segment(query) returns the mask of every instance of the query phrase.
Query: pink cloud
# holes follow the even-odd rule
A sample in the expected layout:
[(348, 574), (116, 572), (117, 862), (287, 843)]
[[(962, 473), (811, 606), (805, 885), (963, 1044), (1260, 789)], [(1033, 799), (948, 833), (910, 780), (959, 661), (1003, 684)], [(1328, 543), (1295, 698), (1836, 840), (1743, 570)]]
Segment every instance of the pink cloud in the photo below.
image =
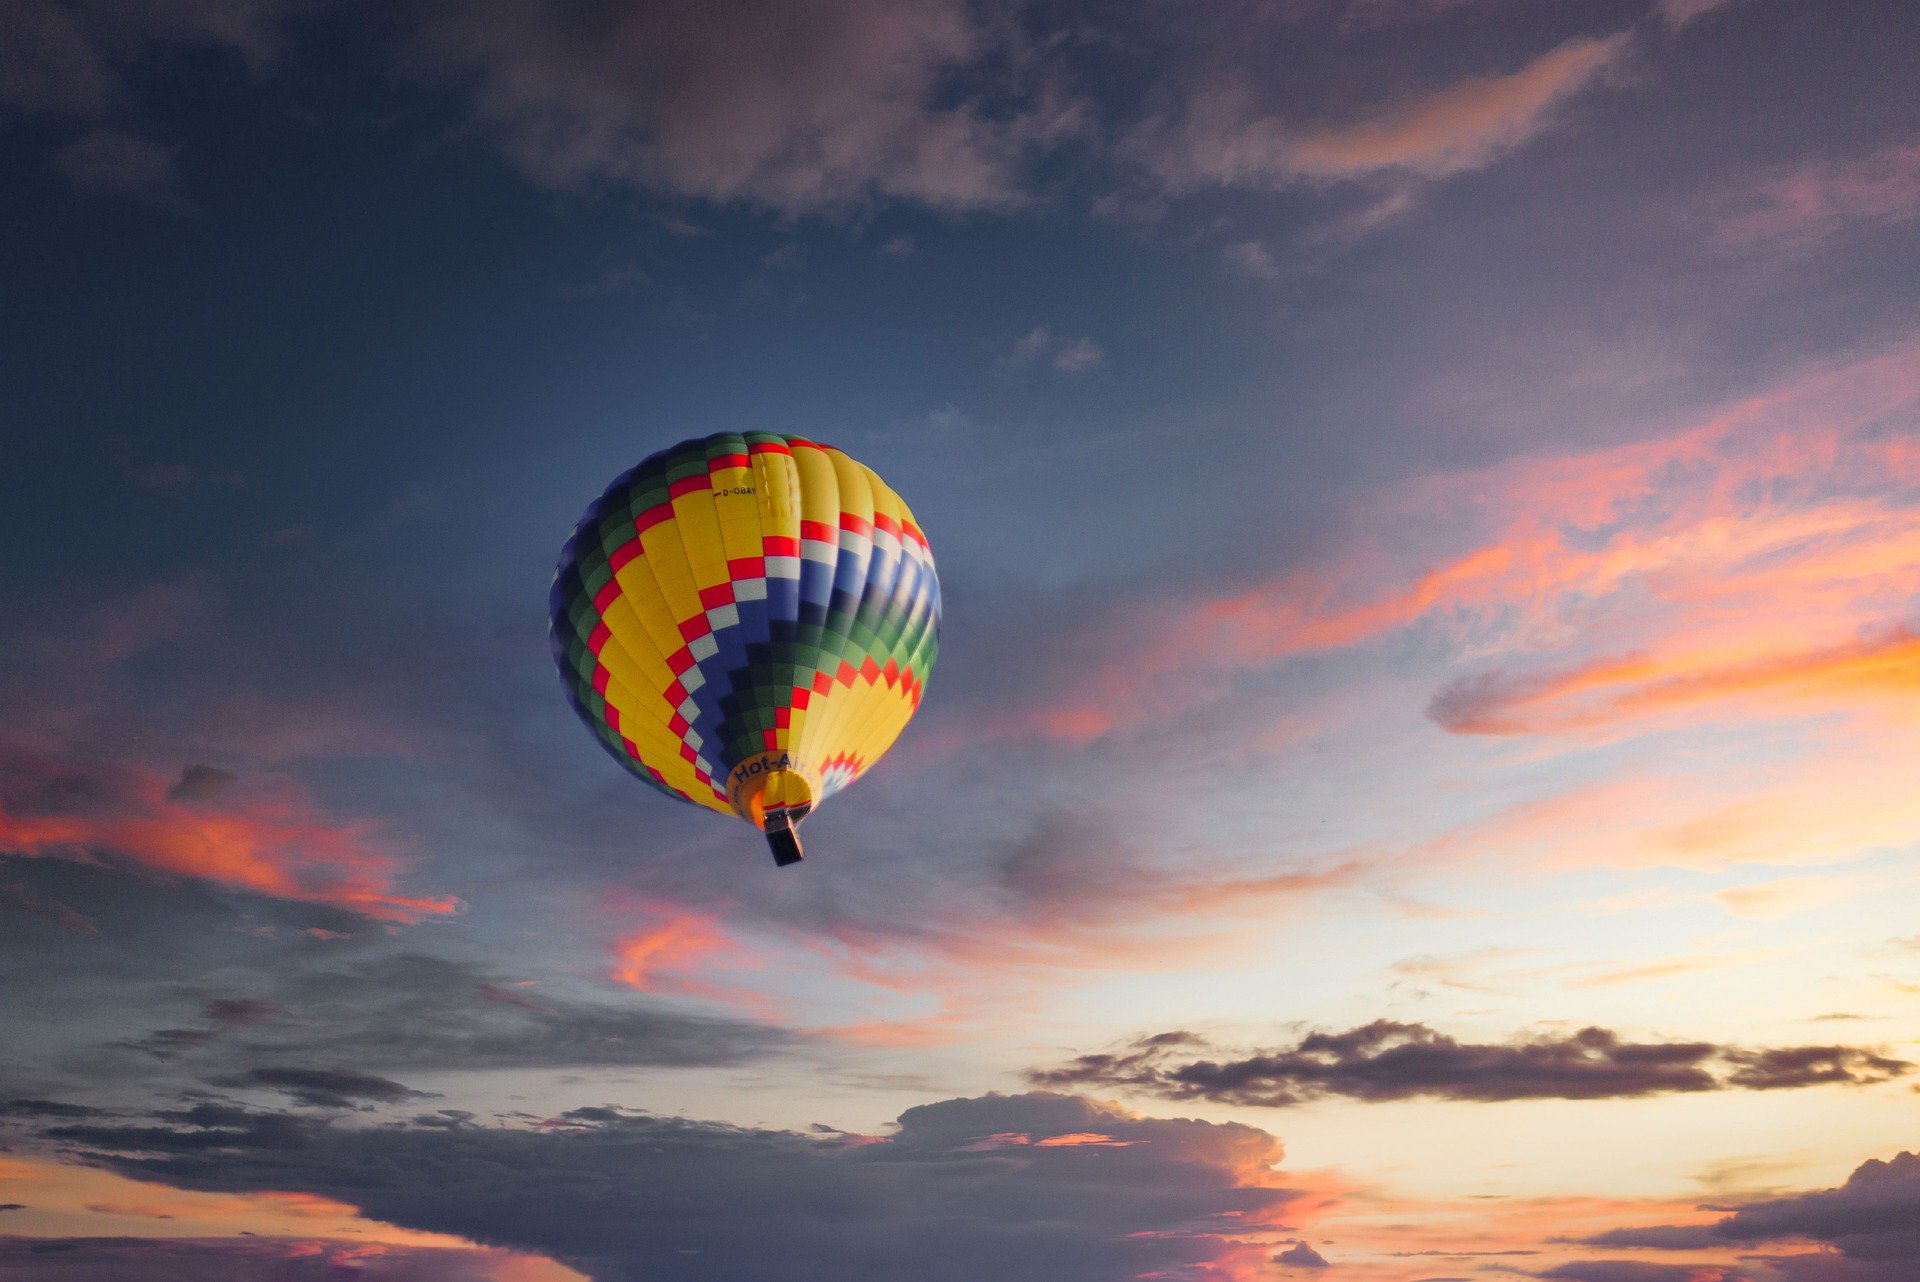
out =
[(1817, 159), (1790, 170), (1770, 174), (1745, 187), (1726, 192), (1704, 204), (1696, 214), (1706, 222), (1713, 240), (1725, 251), (1741, 253), (1762, 249), (1801, 251), (1843, 234), (1902, 225), (1920, 219), (1920, 142), (1891, 145), (1866, 155), (1840, 159)]
[(761, 970), (766, 964), (765, 950), (736, 937), (722, 926), (718, 915), (661, 898), (649, 898), (633, 903), (617, 897), (608, 910), (623, 918), (637, 913), (647, 924), (623, 936), (614, 945), (610, 979), (643, 992), (699, 998), (777, 1023), (783, 1016), (776, 1002), (751, 984), (740, 982), (739, 972)]
[[(1200, 859), (1175, 871), (1144, 866), (1129, 848), (1064, 824), (1042, 828), (1020, 849), (1000, 879), (952, 897), (939, 911), (902, 920), (893, 914), (848, 912), (826, 923), (813, 919), (727, 922), (724, 909), (698, 908), (658, 896), (609, 902), (609, 915), (646, 923), (613, 944), (610, 977), (641, 991), (706, 1000), (852, 1044), (895, 1047), (950, 1044), (988, 1028), (1014, 1024), (1079, 976), (1183, 970), (1220, 963), (1269, 937), (1277, 919), (1358, 881), (1360, 863), (1326, 863), (1261, 876), (1223, 874)], [(835, 1023), (822, 1014), (852, 1001), (867, 1017)]]
[[(1782, 752), (1729, 766), (1715, 757), (1598, 775), (1440, 829), (1315, 851), (1278, 874), (1223, 869), (1225, 851), (1184, 849), (1151, 855), (1076, 815), (1040, 824), (978, 893), (960, 892), (910, 919), (849, 904), (790, 926), (766, 919), (726, 948), (692, 926), (673, 936), (679, 979), (708, 984), (744, 950), (782, 958), (767, 976), (803, 969), (842, 995), (864, 989), (862, 1018), (846, 1023), (788, 1010), (821, 1033), (869, 1044), (928, 1044), (1018, 1020), (1077, 973), (1167, 971), (1224, 963), (1291, 913), (1335, 895), (1485, 861), (1542, 870), (1828, 864), (1920, 836), (1920, 794), (1910, 786), (1911, 760), (1920, 747), (1919, 650), (1896, 622), (1920, 595), (1920, 450), (1903, 430), (1920, 406), (1920, 341), (1810, 371), (1644, 440), (1421, 479), (1374, 497), (1344, 520), (1357, 533), (1331, 557), (1230, 592), (1125, 600), (1048, 647), (1076, 657), (1076, 676), (949, 729), (942, 751), (1024, 738), (1076, 745), (1104, 737), (1159, 745), (1182, 718), (1234, 705), (1240, 680), (1313, 654), (1363, 656), (1389, 637), (1427, 662), (1480, 669), (1441, 698), (1442, 728), (1532, 735), (1577, 747), (1640, 731), (1760, 721), (1778, 723)], [(1811, 903), (1812, 886), (1797, 894), (1732, 894), (1721, 906), (1752, 917)], [(1270, 750), (1286, 754), (1313, 731), (1296, 705)]]
[(560, 24), (518, 5), (494, 2), (448, 7), (429, 16), (417, 37), (415, 65), (472, 86), (472, 115), (514, 162), (539, 181), (560, 185), (609, 182), (720, 202), (744, 201), (790, 214), (842, 211), (875, 199), (899, 199), (945, 209), (1006, 208), (1023, 202), (1020, 168), (1028, 153), (1080, 128), (1075, 104), (1021, 84), (1032, 98), (1021, 111), (989, 110), (975, 99), (951, 100), (954, 72), (990, 68), (1000, 56), (1027, 65), (1010, 27), (995, 25), (958, 0), (747, 0), (718, 17), (707, 5), (678, 1), (582, 12)]
[(32, 857), (88, 860), (104, 853), (162, 873), (203, 879), (265, 895), (341, 907), (381, 921), (409, 922), (457, 911), (460, 901), (449, 896), (406, 896), (395, 890), (403, 862), (384, 848), (372, 823), (336, 820), (321, 812), (297, 783), (275, 776), (202, 800), (171, 800), (169, 780), (130, 768), (87, 764), (36, 756), (15, 755), (0, 762), (0, 851)]
[(1334, 181), (1389, 174), (1432, 179), (1483, 167), (1551, 126), (1555, 107), (1593, 85), (1624, 54), (1628, 32), (1605, 37), (1570, 40), (1514, 72), (1473, 77), (1430, 93), (1380, 103), (1358, 117), (1336, 123), (1303, 122), (1263, 113), (1246, 84), (1216, 84), (1194, 93), (1175, 119), (1156, 119), (1135, 134), (1130, 145), (1135, 157), (1176, 190), (1207, 186), (1276, 186), (1305, 181)]
[[(1073, 684), (992, 719), (981, 732), (1080, 743), (1161, 724), (1226, 697), (1239, 673), (1268, 670), (1298, 655), (1353, 650), (1417, 628), (1439, 649), (1505, 656), (1508, 666), (1468, 678), (1441, 694), (1435, 713), (1447, 728), (1491, 732), (1582, 727), (1668, 711), (1789, 706), (1817, 709), (1911, 689), (1911, 652), (1902, 623), (1920, 586), (1920, 451), (1910, 432), (1888, 431), (1920, 411), (1920, 342), (1908, 341), (1876, 355), (1810, 372), (1650, 440), (1427, 478), (1374, 498), (1345, 519), (1356, 533), (1336, 560), (1293, 568), (1235, 593), (1132, 603), (1062, 642), (1086, 661)], [(1455, 513), (1452, 531), (1433, 532), (1433, 513)]]

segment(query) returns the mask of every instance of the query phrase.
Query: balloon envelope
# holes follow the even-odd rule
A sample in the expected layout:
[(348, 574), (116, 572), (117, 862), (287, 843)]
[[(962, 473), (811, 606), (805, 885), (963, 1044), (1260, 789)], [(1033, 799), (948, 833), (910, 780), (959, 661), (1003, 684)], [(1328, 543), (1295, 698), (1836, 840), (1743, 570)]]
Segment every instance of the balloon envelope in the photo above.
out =
[(640, 779), (680, 800), (744, 818), (765, 830), (781, 863), (800, 857), (792, 827), (813, 807), (864, 773), (887, 751), (917, 707), (938, 646), (939, 590), (930, 550), (909, 509), (878, 475), (837, 449), (778, 433), (744, 433), (692, 440), (651, 456), (620, 478), (591, 506), (563, 550), (550, 598), (554, 653), (573, 706), (610, 753)]

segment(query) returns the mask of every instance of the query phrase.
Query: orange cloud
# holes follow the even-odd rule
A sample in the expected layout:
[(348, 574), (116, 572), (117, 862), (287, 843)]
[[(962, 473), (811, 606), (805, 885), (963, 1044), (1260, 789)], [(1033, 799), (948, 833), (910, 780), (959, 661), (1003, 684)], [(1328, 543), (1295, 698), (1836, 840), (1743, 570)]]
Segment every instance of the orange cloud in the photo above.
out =
[[(0, 851), (26, 856), (86, 860), (104, 853), (165, 873), (204, 879), (274, 897), (329, 904), (379, 920), (406, 922), (456, 911), (460, 901), (448, 896), (416, 897), (395, 893), (402, 861), (379, 847), (376, 829), (367, 822), (336, 822), (318, 811), (304, 790), (285, 778), (268, 778), (210, 799), (173, 800), (166, 780), (146, 773), (39, 758), (6, 760), (0, 795)], [(45, 800), (66, 786), (90, 798), (83, 806)]]
[[(693, 997), (736, 1008), (770, 1021), (778, 1021), (782, 1016), (774, 1000), (750, 986), (735, 982), (719, 982), (707, 977), (716, 971), (760, 970), (763, 964), (760, 953), (727, 933), (720, 925), (717, 916), (662, 899), (641, 900), (637, 909), (651, 919), (646, 928), (622, 937), (613, 947), (614, 960), (609, 978), (643, 992)], [(617, 911), (630, 911), (624, 903)]]
[(732, 944), (718, 926), (715, 918), (654, 900), (654, 907), (663, 918), (647, 929), (619, 940), (615, 948), (616, 963), (610, 978), (642, 991), (657, 991), (664, 980), (663, 972), (684, 969), (715, 954), (732, 951)]
[[(1354, 861), (1254, 876), (1209, 874), (1204, 868), (1170, 872), (1133, 864), (1130, 853), (1098, 839), (1076, 845), (1080, 832), (1039, 833), (1014, 876), (1022, 893), (958, 898), (938, 914), (905, 925), (891, 919), (765, 924), (751, 935), (724, 927), (720, 915), (659, 897), (612, 905), (612, 913), (642, 915), (648, 924), (613, 944), (609, 977), (645, 992), (702, 998), (858, 1046), (915, 1047), (948, 1044), (1024, 1017), (1072, 975), (1179, 970), (1218, 964), (1269, 938), (1277, 917), (1357, 882), (1365, 867)], [(871, 1017), (849, 1022), (821, 1022), (818, 1012), (854, 1000)], [(797, 1006), (790, 983), (795, 975), (807, 975), (806, 996)]]
[[(1341, 1275), (1362, 1282), (1405, 1282), (1473, 1271), (1508, 1271), (1512, 1264), (1523, 1264), (1528, 1275), (1570, 1260), (1597, 1255), (1671, 1262), (1673, 1255), (1612, 1248), (1600, 1252), (1578, 1240), (1630, 1225), (1706, 1226), (1725, 1217), (1689, 1199), (1560, 1196), (1530, 1197), (1409, 1198), (1385, 1188), (1353, 1186), (1332, 1173), (1308, 1172), (1307, 1181), (1327, 1184), (1331, 1194), (1300, 1210), (1289, 1223), (1319, 1246)], [(1722, 1251), (1704, 1250), (1701, 1255), (1727, 1257), (1727, 1261), (1689, 1260), (1707, 1280), (1730, 1266), (1739, 1250), (1731, 1243)]]
[(1920, 792), (1911, 787), (1912, 762), (1920, 747), (1920, 735), (1904, 729), (1862, 738), (1808, 742), (1806, 757), (1742, 769), (1710, 761), (1574, 786), (1545, 797), (1520, 803), (1408, 846), (1374, 855), (1384, 865), (1430, 869), (1488, 857), (1548, 869), (1685, 867), (1711, 872), (1742, 864), (1815, 866), (1847, 860), (1866, 850), (1902, 845), (1920, 837)]
[[(1305, 654), (1349, 650), (1416, 628), (1453, 654), (1562, 657), (1550, 669), (1487, 674), (1448, 687), (1435, 710), (1448, 728), (1486, 732), (1577, 728), (1659, 712), (1796, 699), (1809, 708), (1916, 690), (1914, 641), (1905, 625), (1920, 590), (1920, 443), (1885, 429), (1920, 410), (1920, 339), (1798, 377), (1661, 437), (1571, 455), (1518, 460), (1473, 472), (1425, 478), (1349, 514), (1355, 534), (1336, 561), (1298, 568), (1233, 594), (1134, 604), (1123, 628), (1104, 617), (1064, 640), (1063, 650), (1088, 657), (1070, 688), (993, 719), (980, 732), (1080, 743), (1157, 724), (1225, 698), (1237, 677)], [(1454, 514), (1452, 533), (1432, 531), (1434, 513)], [(1433, 559), (1409, 564), (1415, 548)]]
[[(1090, 657), (1072, 684), (962, 730), (998, 740), (1018, 734), (1075, 742), (1155, 727), (1231, 697), (1236, 679), (1306, 654), (1353, 650), (1416, 630), (1430, 653), (1500, 655), (1510, 667), (1457, 688), (1448, 728), (1567, 733), (1662, 719), (1814, 714), (1907, 707), (1920, 684), (1920, 635), (1896, 623), (1920, 593), (1920, 444), (1885, 430), (1920, 409), (1920, 339), (1866, 358), (1806, 373), (1651, 439), (1425, 479), (1377, 499), (1337, 557), (1228, 594), (1124, 604), (1054, 649)], [(1487, 859), (1551, 870), (1829, 863), (1920, 836), (1920, 792), (1910, 784), (1919, 717), (1868, 737), (1798, 734), (1806, 759), (1714, 760), (1590, 780), (1418, 838), (1353, 846), (1278, 876), (1207, 873), (1207, 856), (1184, 851), (1179, 872), (1134, 865), (1126, 848), (1075, 818), (1017, 852), (987, 895), (949, 899), (938, 914), (910, 923), (839, 918), (825, 928), (774, 938), (824, 981), (867, 987), (861, 1018), (815, 1029), (860, 1044), (927, 1045), (1019, 1019), (1075, 971), (1153, 972), (1221, 963), (1294, 909), (1326, 894)], [(659, 949), (682, 950), (677, 975), (724, 962), (710, 922), (643, 936), (641, 973), (659, 985)], [(1746, 916), (1793, 911), (1819, 897), (1812, 886), (1726, 894), (1721, 906)], [(1458, 528), (1421, 539), (1437, 512)]]
[(1730, 660), (1712, 651), (1696, 651), (1663, 657), (1601, 660), (1570, 670), (1540, 676), (1458, 684), (1436, 696), (1432, 710), (1435, 721), (1455, 733), (1516, 734), (1582, 728), (1729, 700), (1745, 700), (1749, 709), (1769, 701), (1817, 701), (1826, 708), (1846, 703), (1884, 709), (1887, 699), (1906, 701), (1920, 695), (1920, 636), (1900, 626), (1880, 636), (1829, 647)]

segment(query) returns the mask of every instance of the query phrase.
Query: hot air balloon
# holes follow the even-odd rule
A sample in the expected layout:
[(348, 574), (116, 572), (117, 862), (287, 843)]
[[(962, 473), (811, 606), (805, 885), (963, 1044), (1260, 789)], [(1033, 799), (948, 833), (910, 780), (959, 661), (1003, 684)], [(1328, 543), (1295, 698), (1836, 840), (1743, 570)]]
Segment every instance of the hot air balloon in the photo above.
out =
[(877, 474), (841, 451), (797, 436), (751, 431), (692, 440), (652, 455), (616, 480), (588, 510), (563, 549), (550, 596), (553, 652), (572, 705), (610, 754), (639, 779), (680, 800), (743, 818), (762, 830), (780, 866), (802, 858), (796, 825), (816, 806), (871, 768), (891, 746), (917, 707), (938, 646), (939, 590), (929, 546), (908, 507)]

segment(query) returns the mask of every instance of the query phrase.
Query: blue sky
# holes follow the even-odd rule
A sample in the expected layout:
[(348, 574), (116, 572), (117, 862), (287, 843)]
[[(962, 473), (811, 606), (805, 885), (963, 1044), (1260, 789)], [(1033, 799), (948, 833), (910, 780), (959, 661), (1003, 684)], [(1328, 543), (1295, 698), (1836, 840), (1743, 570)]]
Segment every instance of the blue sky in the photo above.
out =
[[(1920, 534), (1920, 27), (1904, 5), (1757, 1), (1301, 0), (1207, 6), (890, 0), (615, 5), (40, 0), (0, 6), (0, 540), (0, 1005), (15, 1036), (0, 1054), (0, 1275), (481, 1279), (1022, 1276), (1048, 1279), (1530, 1276), (1587, 1282), (1880, 1282), (1916, 1268), (1914, 761)], [(572, 522), (613, 475), (683, 437), (760, 428), (821, 438), (874, 467), (914, 506), (939, 560), (946, 617), (925, 705), (886, 763), (808, 822), (809, 862), (775, 876), (748, 830), (653, 795), (609, 764), (566, 706), (544, 638), (547, 577)], [(822, 1200), (769, 1219), (741, 1209), (798, 1180)]]

